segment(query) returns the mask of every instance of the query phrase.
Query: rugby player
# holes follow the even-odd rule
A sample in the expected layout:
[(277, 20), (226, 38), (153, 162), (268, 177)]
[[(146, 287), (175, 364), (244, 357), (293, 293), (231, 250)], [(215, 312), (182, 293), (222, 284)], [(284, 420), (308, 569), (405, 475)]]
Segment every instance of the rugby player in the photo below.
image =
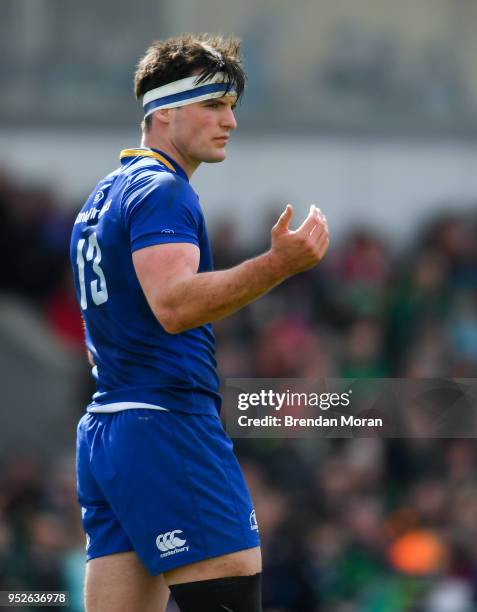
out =
[(260, 612), (261, 608), (261, 562), (258, 528), (251, 498), (219, 417), (220, 401), (211, 323), (240, 309), (292, 275), (312, 267), (323, 258), (329, 244), (326, 218), (314, 206), (296, 232), (289, 229), (293, 208), (288, 205), (272, 229), (270, 250), (228, 270), (213, 271), (206, 226), (198, 197), (188, 181), (201, 162), (222, 162), (230, 134), (237, 126), (233, 110), (243, 91), (245, 79), (237, 39), (205, 35), (185, 35), (152, 44), (140, 62), (135, 75), (135, 91), (144, 108), (142, 147), (121, 151), (121, 166), (98, 183), (76, 219), (70, 244), (75, 286), (85, 323), (86, 342), (97, 389), (78, 427), (77, 460), (78, 494), (87, 541), (85, 604), (87, 612), (159, 612), (164, 610), (171, 590), (182, 612)]

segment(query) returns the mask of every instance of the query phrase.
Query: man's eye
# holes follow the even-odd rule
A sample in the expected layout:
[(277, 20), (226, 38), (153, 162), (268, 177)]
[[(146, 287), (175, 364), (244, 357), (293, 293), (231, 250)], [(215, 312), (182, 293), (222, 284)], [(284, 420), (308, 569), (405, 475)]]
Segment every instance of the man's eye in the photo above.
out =
[(207, 107), (212, 108), (218, 108), (219, 104), (217, 103), (209, 103), (208, 105), (207, 103)]

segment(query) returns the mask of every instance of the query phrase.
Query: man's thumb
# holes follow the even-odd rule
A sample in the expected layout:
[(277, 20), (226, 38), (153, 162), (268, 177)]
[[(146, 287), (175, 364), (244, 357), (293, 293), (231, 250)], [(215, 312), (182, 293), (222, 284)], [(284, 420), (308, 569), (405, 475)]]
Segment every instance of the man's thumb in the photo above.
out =
[(276, 224), (273, 229), (276, 231), (284, 231), (288, 230), (288, 228), (293, 212), (293, 208), (291, 204), (287, 204), (287, 205), (284, 211), (280, 216)]

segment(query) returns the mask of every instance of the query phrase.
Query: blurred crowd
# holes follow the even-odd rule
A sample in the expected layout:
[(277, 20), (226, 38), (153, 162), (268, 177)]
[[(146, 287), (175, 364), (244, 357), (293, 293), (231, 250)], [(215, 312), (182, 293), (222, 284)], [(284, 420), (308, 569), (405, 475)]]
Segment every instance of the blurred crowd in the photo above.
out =
[[(264, 603), (266, 612), (471, 612), (477, 610), (477, 446), (473, 439), (356, 439), (341, 440), (277, 439), (237, 440), (235, 445), (255, 500), (264, 553)], [(477, 213), (460, 212), (456, 203), (449, 203), (448, 214), (429, 219), (407, 245), (392, 245), (387, 238), (364, 227), (350, 228), (338, 244), (332, 241), (329, 254), (319, 267), (290, 279), (247, 308), (215, 325), (221, 378), (416, 377), (477, 377)], [(74, 489), (73, 453), (41, 460), (22, 449), (17, 456), (0, 457), (0, 589), (70, 590), (72, 611), (81, 611), (84, 543)], [(84, 352), (81, 320), (74, 297), (68, 262), (69, 235), (75, 212), (58, 201), (48, 186), (23, 186), (0, 172), (0, 294), (12, 296), (34, 308), (49, 331), (73, 356)], [(268, 248), (268, 229), (263, 231), (264, 243), (246, 249), (232, 224), (218, 221), (210, 226), (216, 268), (225, 268)], [(84, 381), (86, 396), (92, 382)], [(264, 220), (272, 211), (263, 209)]]

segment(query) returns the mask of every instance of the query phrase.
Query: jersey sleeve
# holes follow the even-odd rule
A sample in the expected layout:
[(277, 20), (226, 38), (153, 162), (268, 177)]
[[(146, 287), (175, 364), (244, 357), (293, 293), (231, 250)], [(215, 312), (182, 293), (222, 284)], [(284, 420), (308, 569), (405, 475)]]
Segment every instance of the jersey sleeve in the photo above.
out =
[(158, 180), (157, 174), (152, 177), (146, 176), (139, 180), (134, 180), (134, 189), (125, 191), (123, 205), (124, 222), (130, 238), (131, 253), (147, 246), (170, 243), (191, 243), (199, 246), (199, 232), (202, 220), (196, 194), (184, 180), (168, 173), (163, 173)]

